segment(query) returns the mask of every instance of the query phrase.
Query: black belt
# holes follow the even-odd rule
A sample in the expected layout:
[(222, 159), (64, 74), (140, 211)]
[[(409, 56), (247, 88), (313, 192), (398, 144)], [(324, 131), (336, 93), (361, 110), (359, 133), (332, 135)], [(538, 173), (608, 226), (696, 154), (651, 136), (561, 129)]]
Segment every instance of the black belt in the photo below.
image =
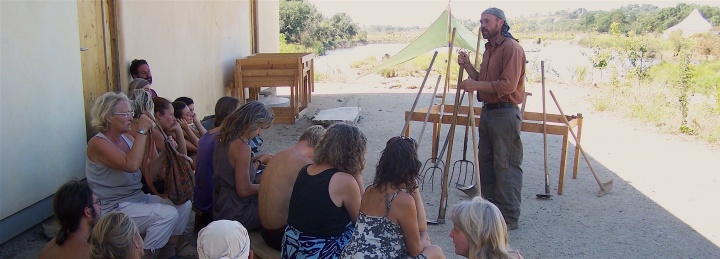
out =
[(483, 107), (489, 110), (497, 109), (502, 108), (517, 108), (517, 105), (507, 102), (502, 102), (500, 103), (485, 103)]

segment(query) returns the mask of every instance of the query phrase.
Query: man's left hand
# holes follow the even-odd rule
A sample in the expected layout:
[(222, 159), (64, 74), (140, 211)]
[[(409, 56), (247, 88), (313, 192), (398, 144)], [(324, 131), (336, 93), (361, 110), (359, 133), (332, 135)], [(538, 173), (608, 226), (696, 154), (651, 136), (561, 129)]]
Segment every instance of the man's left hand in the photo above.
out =
[(461, 82), (460, 87), (463, 90), (467, 92), (473, 92), (478, 90), (478, 86), (477, 83), (479, 82), (473, 79), (469, 78)]

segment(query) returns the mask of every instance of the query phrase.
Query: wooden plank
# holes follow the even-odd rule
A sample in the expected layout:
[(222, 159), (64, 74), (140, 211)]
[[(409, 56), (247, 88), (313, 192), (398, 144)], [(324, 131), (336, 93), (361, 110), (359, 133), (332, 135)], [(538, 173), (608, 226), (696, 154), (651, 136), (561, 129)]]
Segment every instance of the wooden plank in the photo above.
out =
[[(526, 111), (523, 117), (524, 120), (539, 121), (543, 121), (542, 114), (543, 113), (539, 113)], [(551, 122), (555, 123), (564, 124), (564, 120), (562, 119), (562, 115), (554, 114), (550, 114), (548, 113), (546, 117), (547, 117), (547, 122)], [(567, 120), (571, 121), (575, 119), (573, 116), (566, 116)]]
[(273, 57), (271, 58), (248, 58), (242, 59), (243, 66), (244, 65), (258, 65), (279, 64), (283, 64), (296, 65), (296, 67), (298, 63), (296, 59), (292, 58), (284, 58)]
[(259, 69), (255, 70), (244, 70), (242, 75), (250, 77), (255, 76), (296, 76), (296, 71), (292, 69)]
[(99, 0), (94, 0), (90, 1), (77, 1), (79, 33), (79, 41), (81, 50), (77, 49), (80, 53), (83, 90), (83, 95), (85, 104), (86, 132), (88, 139), (96, 133), (90, 124), (90, 114), (92, 106), (95, 100), (103, 94), (111, 90), (108, 78), (108, 63), (106, 51), (105, 24), (103, 14), (103, 2)]
[[(521, 131), (529, 132), (542, 133), (542, 122), (530, 121), (523, 121), (522, 128), (521, 126)], [(547, 134), (556, 135), (562, 135), (567, 134), (568, 131), (567, 126), (563, 125), (551, 124), (547, 124)]]
[(277, 75), (257, 76), (248, 76), (247, 70), (243, 70), (243, 80), (244, 82), (257, 81), (286, 81), (291, 80), (289, 81), (293, 81), (297, 80), (295, 76), (283, 76)]

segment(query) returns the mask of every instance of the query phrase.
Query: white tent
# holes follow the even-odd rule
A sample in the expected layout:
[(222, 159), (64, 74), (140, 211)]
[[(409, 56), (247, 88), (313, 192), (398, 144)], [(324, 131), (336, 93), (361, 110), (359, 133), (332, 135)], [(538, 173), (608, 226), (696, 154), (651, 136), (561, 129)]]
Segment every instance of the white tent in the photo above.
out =
[(677, 31), (681, 31), (683, 37), (688, 37), (698, 33), (703, 33), (707, 32), (712, 28), (712, 24), (704, 18), (698, 9), (694, 9), (684, 20), (668, 29), (663, 33), (663, 37), (668, 38), (672, 32)]

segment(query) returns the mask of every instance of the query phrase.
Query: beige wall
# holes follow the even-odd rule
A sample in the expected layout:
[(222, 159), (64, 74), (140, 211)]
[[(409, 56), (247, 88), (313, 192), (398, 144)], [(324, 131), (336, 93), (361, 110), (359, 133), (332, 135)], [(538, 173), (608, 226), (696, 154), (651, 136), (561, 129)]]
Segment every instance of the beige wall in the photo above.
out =
[[(0, 69), (0, 221), (52, 195), (61, 184), (72, 178), (84, 179), (84, 170), (86, 143), (78, 25), (76, 1), (49, 1), (0, 1), (0, 31), (2, 35)], [(118, 0), (117, 12), (122, 84), (126, 90), (129, 77), (127, 69), (131, 60), (137, 58), (147, 59), (151, 66), (154, 78), (154, 87), (161, 96), (171, 99), (181, 96), (189, 96), (195, 99), (198, 113), (202, 116), (212, 113), (215, 101), (224, 94), (224, 87), (231, 81), (236, 58), (250, 54), (250, 5), (249, 1), (150, 1)], [(260, 42), (262, 52), (276, 52), (278, 48), (278, 2), (261, 0), (259, 6)]]
[[(250, 1), (134, 1), (126, 0), (119, 2), (118, 14), (120, 37), (121, 85), (126, 87), (129, 80), (128, 68), (130, 61), (137, 58), (146, 59), (150, 65), (153, 76), (153, 87), (160, 96), (172, 100), (181, 96), (187, 96), (195, 99), (197, 113), (201, 117), (212, 113), (216, 100), (225, 95), (224, 88), (232, 80), (235, 60), (251, 54), (251, 40)], [(278, 1), (261, 1), (260, 24), (272, 29), (260, 32), (264, 39), (265, 45), (278, 47)], [(269, 42), (273, 37), (275, 42)]]
[(273, 0), (259, 0), (258, 5), (258, 11), (259, 15), (258, 22), (258, 38), (259, 42), (258, 49), (259, 53), (274, 53), (279, 52), (279, 1)]
[(76, 1), (0, 1), (0, 31), (2, 35), (0, 65), (0, 220), (7, 217), (53, 194), (60, 185), (73, 177), (84, 178), (85, 151), (86, 147), (84, 113), (78, 30), (77, 5)]

